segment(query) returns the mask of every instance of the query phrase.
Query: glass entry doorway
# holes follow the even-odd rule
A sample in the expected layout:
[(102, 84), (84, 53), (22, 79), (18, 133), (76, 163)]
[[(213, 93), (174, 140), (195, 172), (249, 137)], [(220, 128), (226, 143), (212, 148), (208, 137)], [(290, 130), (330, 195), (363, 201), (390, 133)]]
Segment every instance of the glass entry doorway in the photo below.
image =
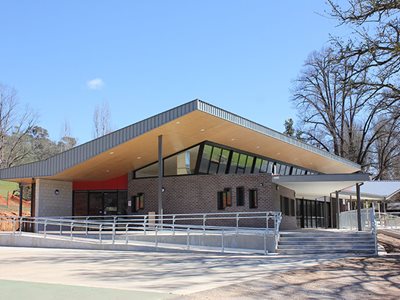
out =
[(87, 216), (110, 215), (124, 215), (128, 214), (128, 200), (127, 191), (75, 191), (73, 195), (73, 216)]
[(297, 224), (299, 228), (320, 228), (331, 227), (331, 202), (325, 202), (316, 200), (298, 199), (296, 200), (297, 210)]
[(103, 215), (103, 194), (100, 192), (95, 192), (93, 193), (89, 193), (89, 200), (88, 209), (89, 207), (88, 215)]

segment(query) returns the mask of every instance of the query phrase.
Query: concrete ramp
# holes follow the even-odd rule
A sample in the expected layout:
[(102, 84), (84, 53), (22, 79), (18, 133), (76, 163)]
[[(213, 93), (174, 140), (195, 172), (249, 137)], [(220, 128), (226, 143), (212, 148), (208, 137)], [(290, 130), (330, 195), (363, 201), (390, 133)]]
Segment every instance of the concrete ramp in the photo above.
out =
[(253, 253), (264, 254), (276, 252), (276, 244), (274, 235), (237, 235), (233, 234), (222, 237), (220, 234), (210, 235), (204, 235), (200, 233), (187, 235), (183, 233), (172, 234), (167, 232), (160, 232), (156, 235), (153, 231), (145, 235), (139, 234), (131, 234), (127, 236), (123, 234), (115, 236), (113, 241), (110, 236), (106, 236), (100, 241), (97, 234), (90, 233), (89, 235), (75, 233), (72, 238), (68, 235), (39, 234), (22, 232), (14, 234), (10, 233), (4, 233), (0, 234), (0, 246), (27, 247), (53, 248), (76, 249), (107, 250), (138, 251), (196, 251), (217, 252), (240, 253)]

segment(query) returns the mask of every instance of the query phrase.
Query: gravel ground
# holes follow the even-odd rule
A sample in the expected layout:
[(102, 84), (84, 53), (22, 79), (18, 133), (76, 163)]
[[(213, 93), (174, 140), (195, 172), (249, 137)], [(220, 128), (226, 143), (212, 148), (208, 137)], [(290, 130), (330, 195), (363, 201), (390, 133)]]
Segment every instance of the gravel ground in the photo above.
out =
[(287, 298), (298, 299), (386, 299), (400, 299), (400, 254), (395, 254), (378, 257), (340, 259), (334, 262), (324, 263), (317, 266), (287, 272), (254, 280), (249, 279), (248, 281), (185, 296), (176, 299), (186, 299), (190, 300), (201, 299), (283, 299)]
[(386, 252), (391, 253), (400, 253), (400, 239), (397, 239), (387, 235), (379, 233), (377, 237), (380, 244), (385, 248)]

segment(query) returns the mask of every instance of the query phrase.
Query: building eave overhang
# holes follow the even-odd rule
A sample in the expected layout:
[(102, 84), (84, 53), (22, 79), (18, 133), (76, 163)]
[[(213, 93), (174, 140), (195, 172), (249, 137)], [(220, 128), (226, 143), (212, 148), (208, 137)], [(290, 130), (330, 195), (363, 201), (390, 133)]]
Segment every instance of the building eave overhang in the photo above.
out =
[[(306, 144), (266, 127), (199, 100), (192, 101), (83, 144), (45, 160), (6, 169), (0, 170), (0, 179), (16, 181), (21, 181), (33, 178), (43, 178), (73, 180), (76, 176), (77, 180), (93, 179), (102, 180), (125, 174), (130, 170), (140, 167), (156, 160), (156, 136), (160, 134), (165, 135), (166, 144), (164, 156), (177, 152), (197, 143), (207, 140), (260, 155), (269, 157), (323, 173), (333, 168), (333, 173), (353, 173), (362, 169), (359, 165), (337, 156)], [(122, 150), (120, 154), (116, 155), (112, 158), (106, 155), (113, 150)], [(231, 138), (227, 139), (225, 131), (232, 135), (236, 133), (240, 135), (238, 139)], [(289, 161), (294, 154), (298, 155), (300, 161)], [(119, 167), (109, 171), (107, 164)], [(265, 150), (256, 148), (255, 144), (261, 144)], [(306, 165), (311, 160), (317, 162), (313, 165)], [(143, 158), (140, 162), (135, 160), (139, 157)], [(179, 122), (182, 122), (182, 127), (177, 127)], [(280, 151), (285, 158), (279, 157)], [(266, 148), (275, 148), (273, 151)]]

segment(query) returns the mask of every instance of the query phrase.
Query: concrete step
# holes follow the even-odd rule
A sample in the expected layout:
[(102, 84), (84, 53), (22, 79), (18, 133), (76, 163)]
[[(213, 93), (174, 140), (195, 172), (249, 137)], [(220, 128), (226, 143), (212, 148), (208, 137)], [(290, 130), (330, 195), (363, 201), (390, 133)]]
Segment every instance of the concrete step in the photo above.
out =
[(372, 244), (365, 244), (361, 245), (357, 244), (337, 245), (321, 245), (305, 244), (303, 245), (279, 245), (278, 249), (297, 249), (301, 250), (308, 249), (332, 250), (339, 249), (347, 249), (351, 250), (364, 249), (374, 249), (374, 245)]
[(355, 242), (349, 241), (336, 241), (331, 243), (327, 243), (322, 241), (313, 241), (305, 243), (306, 242), (288, 240), (284, 241), (280, 240), (279, 242), (279, 246), (282, 245), (289, 245), (296, 246), (309, 245), (318, 246), (329, 245), (336, 246), (355, 245), (353, 244), (362, 245), (368, 245), (373, 244), (373, 240), (369, 240), (365, 241), (365, 240)]
[(333, 245), (340, 244), (349, 244), (368, 243), (374, 243), (374, 239), (346, 240), (332, 240), (328, 241), (324, 240), (304, 240), (296, 239), (291, 240), (287, 239), (280, 239), (278, 244), (296, 244), (300, 245), (303, 244), (316, 244), (314, 245), (329, 244)]
[(279, 236), (286, 238), (295, 238), (293, 237), (300, 238), (360, 238), (372, 236), (372, 233), (341, 233), (329, 234), (325, 234), (317, 233), (319, 234), (303, 233), (298, 233), (300, 234), (294, 233), (285, 233), (281, 232)]
[(375, 252), (374, 236), (369, 232), (347, 232), (317, 231), (304, 231), (302, 232), (281, 232), (278, 247), (278, 253), (288, 255), (315, 254), (356, 254), (373, 255)]
[(324, 250), (316, 249), (309, 249), (305, 250), (293, 249), (283, 249), (285, 250), (278, 249), (278, 253), (284, 255), (292, 255), (313, 254), (357, 254), (370, 255), (374, 255), (375, 253), (375, 249), (371, 249), (367, 248), (369, 249), (359, 249), (355, 250), (347, 249)]
[(373, 234), (366, 236), (345, 237), (341, 237), (323, 236), (314, 236), (316, 237), (308, 236), (295, 236), (291, 237), (285, 236), (280, 235), (280, 239), (285, 240), (290, 240), (294, 239), (301, 240), (324, 240), (328, 241), (337, 240), (358, 240), (369, 239), (373, 239)]

